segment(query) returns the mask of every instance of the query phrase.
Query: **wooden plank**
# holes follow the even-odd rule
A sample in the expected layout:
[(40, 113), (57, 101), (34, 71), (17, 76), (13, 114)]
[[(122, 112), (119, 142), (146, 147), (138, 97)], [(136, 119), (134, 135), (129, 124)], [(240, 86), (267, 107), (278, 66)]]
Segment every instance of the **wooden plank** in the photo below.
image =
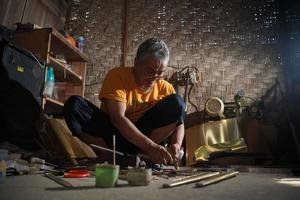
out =
[(49, 30), (45, 29), (40, 29), (30, 32), (26, 32), (16, 33), (15, 35), (15, 39), (14, 41), (17, 46), (22, 47), (35, 54), (46, 61), (47, 61), (48, 46), (49, 36)]
[(60, 1), (54, 0), (40, 0), (54, 15), (58, 17), (59, 16), (62, 14), (66, 14), (67, 4), (64, 0), (58, 0)]
[(83, 78), (82, 93), (81, 94), (83, 98), (85, 94), (85, 82), (87, 67), (87, 63), (84, 63), (84, 67)]
[(85, 75), (85, 73), (86, 63), (80, 62), (69, 62), (69, 63), (72, 67), (73, 72), (79, 75), (83, 80), (83, 78)]
[(61, 1), (52, 0), (48, 1), (42, 0), (30, 0), (29, 2), (28, 0), (24, 11), (24, 15), (22, 20), (18, 20), (24, 23), (31, 23), (36, 24), (42, 27), (53, 27), (57, 29), (61, 29), (64, 25), (66, 20), (67, 8), (66, 3), (61, 0)]
[(45, 112), (49, 114), (53, 114), (62, 113), (63, 109), (63, 105), (64, 105), (63, 103), (58, 101), (51, 98), (45, 97), (45, 103), (44, 108)]
[(24, 23), (29, 23), (36, 24), (42, 27), (43, 27), (45, 22), (44, 23), (46, 13), (50, 11), (45, 10), (45, 9), (44, 5), (39, 1), (41, 0), (29, 0), (31, 1), (27, 1), (26, 8), (25, 6), (24, 14), (23, 18), (21, 22)]
[(50, 102), (59, 106), (63, 106), (63, 103), (54, 99), (46, 97), (45, 96), (46, 101)]

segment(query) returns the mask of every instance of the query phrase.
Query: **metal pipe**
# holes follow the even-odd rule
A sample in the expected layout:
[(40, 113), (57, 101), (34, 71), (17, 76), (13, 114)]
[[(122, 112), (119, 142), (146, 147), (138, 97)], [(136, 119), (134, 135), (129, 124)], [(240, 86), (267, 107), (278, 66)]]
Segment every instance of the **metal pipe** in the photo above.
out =
[(74, 186), (70, 183), (66, 181), (61, 178), (54, 175), (50, 173), (45, 173), (44, 175), (48, 178), (65, 187), (68, 187), (69, 188)]
[(215, 183), (228, 179), (235, 176), (239, 174), (239, 172), (237, 171), (229, 173), (213, 178), (208, 180), (206, 180), (196, 183), (196, 187), (202, 187)]
[(219, 175), (221, 173), (217, 172), (211, 172), (213, 173), (209, 173), (198, 175), (200, 174), (194, 175), (192, 175), (187, 177), (181, 178), (176, 180), (171, 183), (163, 184), (164, 189), (165, 188), (169, 188), (185, 184), (195, 182), (202, 180)]
[[(90, 146), (96, 149), (98, 149), (109, 152), (113, 153), (114, 151), (111, 149), (100, 146), (94, 144), (90, 144)], [(117, 151), (114, 152), (117, 154), (122, 156), (126, 155), (124, 153)]]

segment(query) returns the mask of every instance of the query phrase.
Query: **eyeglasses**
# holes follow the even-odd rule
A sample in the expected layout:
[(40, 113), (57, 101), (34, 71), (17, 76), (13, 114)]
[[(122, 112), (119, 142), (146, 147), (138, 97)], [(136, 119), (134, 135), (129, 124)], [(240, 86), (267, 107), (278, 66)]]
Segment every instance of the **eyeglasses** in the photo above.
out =
[(148, 67), (145, 67), (143, 71), (144, 76), (151, 78), (164, 78), (164, 72), (166, 71), (157, 71), (152, 69)]

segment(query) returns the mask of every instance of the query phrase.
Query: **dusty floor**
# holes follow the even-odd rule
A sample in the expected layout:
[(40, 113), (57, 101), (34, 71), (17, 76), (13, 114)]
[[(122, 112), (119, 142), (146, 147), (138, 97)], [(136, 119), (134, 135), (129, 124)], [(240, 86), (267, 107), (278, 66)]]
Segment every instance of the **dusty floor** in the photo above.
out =
[(231, 199), (252, 200), (259, 199), (263, 200), (267, 199), (278, 200), (276, 199), (300, 200), (300, 178), (295, 178), (286, 184), (278, 182), (283, 182), (283, 178), (289, 177), (288, 175), (280, 174), (250, 173), (240, 173), (237, 177), (212, 185), (202, 188), (195, 188), (195, 183), (173, 188), (165, 189), (161, 187), (163, 183), (169, 182), (167, 179), (154, 177), (150, 185), (136, 187), (128, 186), (126, 182), (119, 182), (119, 187), (105, 189), (94, 187), (95, 178), (87, 178), (79, 180), (69, 180), (78, 187), (70, 189), (64, 188), (51, 180), (40, 175), (30, 175), (6, 177), (5, 183), (0, 185), (0, 200), (20, 199), (25, 200), (32, 200), (36, 199), (43, 200), (58, 199), (62, 200), (66, 199), (79, 200), (88, 199), (90, 200), (95, 199), (99, 200), (104, 199), (125, 199), (123, 200), (138, 199), (142, 200), (151, 199), (159, 200), (166, 199), (178, 200), (189, 199), (222, 200)]

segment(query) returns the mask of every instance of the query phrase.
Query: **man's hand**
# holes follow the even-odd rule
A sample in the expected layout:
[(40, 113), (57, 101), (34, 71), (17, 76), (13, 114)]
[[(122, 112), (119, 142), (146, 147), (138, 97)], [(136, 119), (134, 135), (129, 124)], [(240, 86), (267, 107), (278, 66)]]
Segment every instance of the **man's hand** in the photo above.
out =
[(178, 160), (180, 149), (181, 147), (182, 146), (176, 143), (169, 146), (171, 147), (167, 148), (169, 149), (173, 159), (174, 159)]
[(180, 153), (181, 145), (177, 143), (173, 144), (168, 147), (168, 150), (171, 154), (172, 155), (174, 164), (175, 170), (179, 170), (179, 161), (182, 157), (183, 156), (179, 154), (182, 154)]
[(173, 159), (171, 155), (167, 150), (167, 149), (160, 145), (154, 144), (147, 150), (147, 153), (151, 160), (154, 164), (162, 164), (167, 165), (169, 163), (173, 164)]

